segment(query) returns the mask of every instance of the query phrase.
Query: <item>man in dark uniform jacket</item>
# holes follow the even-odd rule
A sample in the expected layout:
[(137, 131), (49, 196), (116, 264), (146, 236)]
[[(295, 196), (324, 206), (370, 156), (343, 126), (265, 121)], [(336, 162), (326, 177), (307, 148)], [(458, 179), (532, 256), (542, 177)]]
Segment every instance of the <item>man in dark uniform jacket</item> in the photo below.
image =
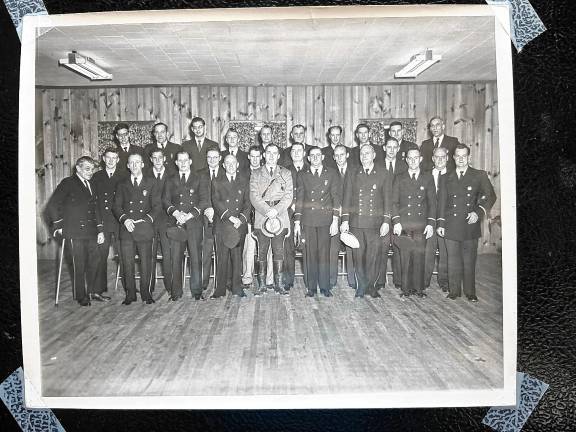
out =
[[(307, 151), (307, 146), (305, 142), (306, 136), (306, 127), (300, 124), (297, 124), (292, 127), (290, 134), (290, 140), (292, 144), (297, 143), (302, 144), (305, 154)], [(291, 155), (292, 145), (282, 149), (280, 159), (278, 164), (286, 168), (291, 162)]]
[(202, 289), (206, 290), (208, 286), (210, 279), (212, 261), (212, 257), (215, 242), (213, 229), (214, 209), (211, 203), (211, 185), (214, 179), (221, 179), (225, 177), (225, 171), (221, 166), (222, 158), (220, 152), (217, 148), (212, 148), (207, 151), (207, 166), (196, 172), (197, 175), (203, 177), (204, 181), (208, 188), (208, 206), (205, 208), (203, 218), (202, 265)]
[(315, 296), (318, 286), (321, 293), (328, 297), (332, 296), (330, 289), (330, 236), (337, 235), (341, 203), (341, 181), (337, 172), (332, 168), (323, 166), (324, 156), (320, 148), (314, 146), (309, 148), (308, 157), (311, 167), (298, 175), (296, 191), (297, 195), (294, 228), (294, 236), (302, 236), (304, 252), (304, 271), (306, 275), (307, 297)]
[(99, 210), (102, 217), (103, 223), (104, 242), (99, 247), (100, 257), (100, 261), (97, 273), (97, 278), (96, 285), (98, 288), (99, 292), (107, 291), (107, 268), (110, 246), (112, 246), (114, 253), (120, 256), (119, 241), (119, 235), (120, 227), (118, 221), (113, 213), (113, 207), (117, 184), (125, 175), (122, 168), (118, 166), (118, 151), (114, 148), (107, 148), (102, 157), (105, 167), (94, 174), (92, 181), (94, 187), (94, 191), (97, 197)]
[(71, 252), (73, 273), (72, 277), (74, 294), (76, 299), (81, 306), (86, 306), (90, 304), (90, 297), (102, 301), (111, 299), (102, 295), (101, 287), (95, 285), (97, 270), (100, 258), (97, 245), (104, 242), (103, 226), (95, 193), (90, 182), (95, 165), (91, 157), (83, 156), (76, 161), (74, 174), (62, 180), (47, 203), (45, 213), (47, 221), (55, 236), (58, 234), (62, 235)]
[[(166, 124), (160, 122), (155, 124), (152, 129), (152, 135), (155, 142), (147, 145), (144, 149), (145, 154), (147, 158), (151, 159), (152, 152), (157, 149), (163, 150), (165, 157), (165, 164), (170, 171), (174, 172), (176, 169), (174, 164), (176, 153), (182, 149), (180, 145), (172, 142), (168, 141), (168, 128)], [(148, 168), (152, 168), (149, 165)]]
[[(392, 260), (393, 282), (396, 287), (400, 288), (402, 283), (401, 274), (401, 268), (399, 255), (399, 251), (394, 244), (394, 238), (392, 234), (392, 230), (383, 238), (382, 252), (381, 252), (382, 258), (379, 277), (377, 283), (377, 287), (383, 287), (386, 282), (387, 272), (388, 254), (391, 247), (393, 251)], [(397, 156), (399, 149), (399, 143), (394, 137), (388, 137), (385, 144), (385, 158), (382, 164), (388, 172), (393, 178), (407, 171), (408, 167), (404, 160), (398, 160)]]
[(207, 151), (212, 148), (215, 148), (219, 150), (219, 144), (205, 137), (205, 120), (199, 117), (194, 117), (190, 123), (189, 132), (192, 139), (182, 143), (182, 150), (186, 151), (190, 156), (192, 164), (192, 171), (195, 172), (199, 171), (207, 166)]
[[(340, 251), (346, 251), (346, 269), (348, 285), (352, 288), (356, 290), (356, 283), (354, 265), (352, 254), (352, 249), (342, 243), (338, 235), (333, 235), (330, 239), (330, 287), (332, 288), (337, 285), (338, 269), (338, 259)], [(340, 196), (343, 197), (344, 184), (344, 180), (349, 169), (355, 169), (353, 166), (348, 164), (348, 148), (341, 144), (339, 144), (334, 150), (333, 157), (336, 163), (336, 170), (340, 178), (340, 183), (341, 187)]]
[(161, 211), (160, 200), (160, 193), (153, 178), (144, 176), (142, 171), (144, 164), (139, 154), (131, 154), (128, 160), (128, 165), (131, 175), (124, 178), (118, 184), (114, 202), (113, 213), (121, 224), (120, 228), (121, 258), (124, 285), (126, 292), (126, 297), (122, 304), (129, 305), (137, 300), (135, 278), (135, 254), (137, 253), (140, 259), (140, 294), (143, 302), (150, 304), (154, 303), (151, 294), (151, 285), (152, 271), (157, 258), (151, 254), (155, 243), (153, 223), (158, 218)]
[[(167, 236), (167, 230), (169, 218), (166, 212), (161, 210), (154, 222), (155, 240), (153, 244), (152, 256), (156, 259), (158, 255), (158, 246), (160, 245), (162, 260), (162, 270), (164, 286), (169, 296), (170, 295), (172, 278), (171, 274), (172, 268), (172, 264), (169, 240)], [(160, 147), (152, 150), (150, 157), (153, 166), (144, 170), (144, 175), (153, 179), (160, 194), (162, 193), (167, 178), (176, 173), (175, 165), (171, 162), (166, 165), (166, 154)], [(155, 286), (155, 273), (156, 269), (155, 263), (153, 266), (153, 276), (151, 280), (151, 292), (154, 292)]]
[(350, 160), (356, 166), (360, 166), (360, 151), (362, 147), (367, 144), (372, 145), (375, 155), (374, 163), (378, 166), (383, 167), (384, 165), (385, 153), (381, 145), (373, 144), (370, 140), (370, 129), (367, 124), (361, 123), (356, 127), (355, 136), (356, 140), (358, 143), (358, 147), (351, 148), (349, 151), (350, 155)]
[(125, 175), (130, 175), (130, 171), (128, 168), (128, 159), (131, 154), (139, 154), (144, 162), (144, 166), (148, 166), (148, 159), (143, 147), (135, 145), (130, 142), (130, 138), (129, 125), (125, 123), (119, 123), (114, 128), (114, 142), (116, 143), (119, 157), (118, 164), (120, 171)]
[(222, 152), (222, 160), (224, 160), (227, 155), (231, 154), (236, 158), (238, 166), (238, 171), (244, 176), (250, 176), (250, 163), (248, 157), (248, 153), (240, 150), (239, 145), (239, 135), (237, 131), (233, 129), (229, 129), (225, 136), (225, 142), (226, 150)]
[(353, 250), (353, 254), (357, 283), (356, 297), (363, 297), (366, 293), (374, 297), (381, 297), (375, 285), (378, 277), (382, 237), (387, 235), (390, 227), (390, 220), (392, 177), (385, 169), (374, 164), (375, 154), (373, 147), (366, 143), (360, 150), (360, 156), (361, 166), (349, 171), (345, 180), (341, 232), (350, 232), (357, 237), (361, 247)]
[(414, 294), (420, 297), (425, 297), (424, 291), (424, 265), (426, 240), (432, 236), (436, 222), (436, 192), (433, 177), (428, 173), (422, 172), (419, 167), (422, 160), (419, 149), (416, 147), (409, 150), (406, 156), (406, 161), (408, 165), (408, 170), (395, 176), (393, 188), (393, 214), (392, 219), (394, 236), (397, 236), (395, 243), (400, 253), (402, 296), (407, 296)]
[[(435, 231), (433, 235), (426, 243), (425, 262), (425, 287), (429, 287), (434, 269), (436, 260), (436, 251), (438, 251), (438, 261), (437, 282), (440, 288), (444, 292), (448, 292), (448, 277), (447, 254), (445, 239), (438, 236)], [(446, 174), (451, 171), (447, 169), (448, 150), (443, 147), (439, 147), (434, 150), (433, 158), (434, 167), (430, 173), (433, 177), (436, 189), (437, 197), (441, 182)]]
[(390, 137), (395, 138), (399, 145), (399, 149), (396, 156), (399, 161), (404, 161), (408, 150), (414, 147), (418, 147), (417, 144), (403, 139), (404, 134), (405, 130), (402, 123), (398, 121), (392, 121), (389, 126), (389, 132)]
[[(233, 295), (245, 296), (242, 285), (242, 254), (251, 208), (249, 196), (249, 178), (238, 171), (238, 163), (234, 155), (226, 155), (223, 163), (225, 175), (213, 181), (211, 197), (214, 210), (214, 227), (216, 243), (217, 263), (216, 287), (211, 298), (216, 298), (226, 295), (226, 283), (231, 279), (231, 288)], [(226, 225), (231, 225), (240, 233), (237, 245), (231, 248), (227, 246), (224, 238), (227, 234)]]
[(187, 151), (179, 151), (177, 155), (176, 163), (179, 172), (166, 180), (162, 196), (162, 204), (164, 209), (170, 217), (168, 231), (174, 234), (169, 234), (172, 264), (172, 285), (171, 301), (177, 301), (182, 297), (184, 280), (183, 279), (183, 262), (186, 246), (188, 247), (190, 272), (190, 288), (192, 296), (197, 300), (202, 299), (201, 257), (202, 245), (203, 213), (209, 204), (209, 185), (203, 176), (198, 175), (191, 170), (192, 162)]
[[(294, 191), (293, 194), (293, 203), (288, 209), (288, 214), (290, 222), (290, 232), (294, 233), (294, 215), (296, 203), (296, 194), (297, 178), (300, 172), (304, 172), (309, 166), (308, 162), (305, 159), (305, 147), (303, 143), (296, 142), (291, 146), (290, 161), (285, 167), (291, 172)], [(285, 251), (284, 262), (284, 289), (289, 290), (293, 287), (295, 275), (295, 259), (296, 249), (301, 250), (302, 245), (296, 246), (294, 243), (294, 238), (291, 236), (284, 244)], [(306, 274), (304, 278), (306, 281)]]
[(334, 152), (335, 148), (339, 145), (343, 145), (342, 140), (342, 127), (338, 125), (334, 125), (329, 127), (326, 135), (327, 136), (328, 146), (322, 148), (322, 152), (324, 156), (323, 165), (336, 169), (337, 168), (336, 163), (334, 157)]
[(448, 168), (453, 170), (455, 166), (453, 157), (455, 148), (459, 143), (458, 139), (444, 134), (445, 130), (445, 124), (443, 119), (439, 117), (433, 117), (429, 123), (429, 129), (432, 135), (432, 138), (423, 141), (420, 148), (423, 159), (421, 168), (425, 171), (430, 171), (433, 167), (432, 158), (434, 149), (438, 147), (445, 147), (448, 151)]
[(454, 154), (456, 170), (445, 175), (439, 189), (438, 209), (438, 235), (445, 238), (448, 258), (448, 279), (450, 292), (447, 298), (454, 299), (460, 296), (462, 288), (469, 301), (477, 302), (475, 286), (475, 269), (477, 254), (478, 240), (481, 235), (481, 221), (487, 216), (496, 199), (495, 192), (485, 171), (475, 169), (469, 166), (470, 158), (470, 150), (465, 144), (457, 144)]

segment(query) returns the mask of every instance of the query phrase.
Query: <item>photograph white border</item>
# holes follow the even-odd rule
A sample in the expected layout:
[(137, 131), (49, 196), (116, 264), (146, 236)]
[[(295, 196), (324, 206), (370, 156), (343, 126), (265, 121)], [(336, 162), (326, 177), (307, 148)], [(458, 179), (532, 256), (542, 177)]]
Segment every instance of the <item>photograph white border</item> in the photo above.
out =
[[(515, 157), (513, 87), (510, 32), (510, 16), (508, 6), (460, 5), (412, 5), (408, 6), (345, 6), (187, 10), (119, 12), (41, 16), (26, 16), (24, 20), (20, 72), (19, 153), (19, 233), (21, 314), (23, 361), (25, 377), (25, 405), (30, 408), (158, 409), (300, 409), (323, 408), (397, 408), (420, 407), (510, 406), (516, 404), (517, 305), (516, 218)], [(503, 329), (503, 390), (466, 390), (357, 393), (349, 394), (223, 396), (176, 396), (116, 397), (42, 397), (36, 238), (36, 219), (35, 164), (29, 161), (35, 147), (35, 130), (36, 38), (38, 29), (60, 26), (143, 23), (223, 21), (243, 20), (252, 21), (275, 19), (309, 19), (377, 17), (468, 16), (495, 16), (495, 39), (497, 64), (498, 114), (501, 172), (502, 265)]]

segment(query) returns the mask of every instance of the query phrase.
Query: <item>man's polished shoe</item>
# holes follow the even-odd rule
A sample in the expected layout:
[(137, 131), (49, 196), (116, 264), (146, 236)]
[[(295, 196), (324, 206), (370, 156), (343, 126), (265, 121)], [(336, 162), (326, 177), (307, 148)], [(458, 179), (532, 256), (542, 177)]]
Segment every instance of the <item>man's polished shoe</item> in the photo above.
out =
[(450, 294), (445, 298), (449, 299), (454, 300), (458, 298), (458, 296)]
[(154, 304), (155, 302), (155, 300), (151, 298), (150, 298), (146, 300), (145, 303), (146, 304)]
[(122, 303), (122, 305), (126, 305), (126, 306), (131, 304), (134, 301), (127, 299), (125, 299)]
[(176, 302), (174, 301), (178, 301), (182, 296), (180, 295), (176, 295), (178, 296), (172, 296), (171, 295), (170, 300)]
[(427, 296), (427, 294), (423, 292), (418, 293), (416, 295), (420, 298), (426, 298)]
[(91, 306), (91, 304), (89, 300), (88, 299), (84, 299), (79, 301), (78, 302), (80, 306)]
[(203, 291), (206, 291), (208, 287), (208, 285), (204, 286), (202, 288)]
[(109, 302), (111, 299), (111, 297), (104, 295), (96, 293), (92, 293), (91, 296), (92, 300), (95, 300), (101, 302)]
[(467, 296), (467, 297), (470, 302), (474, 302), (474, 303), (478, 302), (478, 298), (474, 295), (472, 296)]
[(198, 301), (202, 299), (203, 299), (205, 298), (201, 295), (203, 294), (195, 294), (194, 297), (195, 300)]
[(243, 289), (238, 293), (233, 294), (233, 296), (242, 298), (243, 297), (247, 297), (247, 296)]
[(362, 294), (356, 293), (354, 297), (357, 298), (363, 298), (364, 296), (364, 294)]
[(326, 297), (331, 297), (333, 296), (330, 290), (326, 290), (328, 291), (322, 291), (322, 294)]
[(369, 294), (372, 298), (381, 298), (381, 296), (378, 291), (375, 291)]

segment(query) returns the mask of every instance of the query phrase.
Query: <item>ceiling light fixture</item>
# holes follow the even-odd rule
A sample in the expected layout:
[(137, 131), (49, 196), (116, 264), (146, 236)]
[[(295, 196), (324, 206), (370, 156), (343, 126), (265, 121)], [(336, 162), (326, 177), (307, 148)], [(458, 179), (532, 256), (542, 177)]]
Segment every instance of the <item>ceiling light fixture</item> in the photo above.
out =
[(89, 57), (81, 55), (75, 51), (70, 52), (67, 58), (59, 60), (59, 65), (67, 68), (91, 80), (110, 80), (114, 76), (97, 65), (93, 59)]
[(432, 50), (428, 49), (422, 54), (417, 54), (413, 56), (408, 64), (399, 71), (400, 72), (395, 73), (394, 78), (415, 78), (421, 73), (433, 65), (441, 60), (441, 55), (433, 55)]

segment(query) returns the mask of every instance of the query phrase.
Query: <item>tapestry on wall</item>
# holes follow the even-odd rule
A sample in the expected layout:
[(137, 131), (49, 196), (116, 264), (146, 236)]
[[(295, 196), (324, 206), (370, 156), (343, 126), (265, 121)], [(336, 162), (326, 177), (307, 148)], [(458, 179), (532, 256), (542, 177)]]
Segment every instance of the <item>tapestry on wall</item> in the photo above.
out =
[(260, 144), (257, 137), (261, 128), (266, 125), (272, 127), (272, 142), (282, 148), (286, 148), (287, 136), (287, 126), (285, 121), (268, 121), (268, 122), (244, 120), (233, 120), (229, 122), (229, 128), (237, 131), (239, 135), (239, 146), (242, 151), (248, 151), (251, 145)]
[(130, 144), (143, 147), (153, 142), (151, 133), (153, 125), (157, 122), (153, 121), (127, 121), (117, 122), (105, 121), (103, 122), (98, 122), (98, 157), (102, 156), (106, 148), (111, 147), (116, 147), (114, 140), (113, 130), (118, 123), (126, 123), (129, 127)]
[(410, 141), (416, 143), (417, 135), (417, 120), (414, 118), (400, 118), (396, 119), (392, 118), (387, 118), (385, 119), (381, 118), (379, 119), (360, 119), (359, 123), (364, 123), (368, 125), (370, 129), (370, 140), (373, 144), (384, 145), (385, 141), (389, 136), (388, 132), (390, 123), (397, 121), (403, 124), (404, 131), (403, 140)]

